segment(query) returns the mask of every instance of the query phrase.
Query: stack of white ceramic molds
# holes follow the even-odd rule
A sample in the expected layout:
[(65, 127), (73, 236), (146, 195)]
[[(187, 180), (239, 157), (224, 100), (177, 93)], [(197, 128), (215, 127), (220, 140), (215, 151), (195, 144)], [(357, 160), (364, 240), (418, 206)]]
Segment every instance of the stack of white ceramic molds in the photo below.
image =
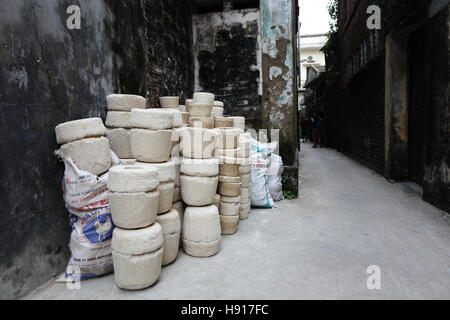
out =
[(110, 170), (108, 182), (110, 209), (116, 227), (113, 233), (112, 248), (115, 280), (118, 287), (129, 290), (138, 290), (151, 286), (159, 279), (163, 257), (163, 232), (160, 224), (156, 223), (157, 212), (159, 200), (159, 193), (158, 189), (159, 181), (158, 173), (153, 169), (137, 165), (129, 166), (115, 166)]
[(106, 136), (109, 141), (111, 148), (121, 160), (124, 159), (132, 159), (133, 157), (131, 150), (130, 135), (130, 129), (132, 128), (130, 120), (131, 116), (131, 110), (135, 108), (138, 109), (146, 109), (146, 100), (144, 97), (133, 95), (113, 94), (107, 96), (107, 101), (108, 111), (106, 119), (106, 124), (107, 128)]
[(214, 94), (201, 92), (195, 93), (194, 94), (193, 100), (186, 100), (186, 107), (189, 114), (189, 123), (190, 127), (200, 127), (208, 129), (214, 129), (214, 117), (212, 116), (212, 112), (214, 104)]
[(162, 263), (164, 266), (170, 264), (177, 258), (179, 245), (180, 230), (181, 226), (178, 211), (172, 209), (175, 188), (176, 172), (176, 163), (170, 159), (171, 155), (174, 123), (178, 121), (174, 115), (174, 109), (133, 109), (131, 113), (131, 123), (134, 128), (130, 130), (131, 146), (132, 152), (134, 157), (137, 161), (137, 165), (152, 169), (158, 173), (159, 179), (159, 199), (157, 212), (158, 216), (157, 220), (161, 225), (164, 236), (164, 246)]
[(156, 221), (161, 224), (164, 236), (164, 251), (162, 265), (165, 266), (175, 261), (178, 255), (179, 243), (180, 239), (181, 221), (179, 211), (173, 208), (173, 200), (175, 195), (176, 163), (173, 159), (163, 163), (147, 163), (137, 162), (137, 165), (141, 165), (156, 170), (159, 175), (159, 190), (160, 194)]
[[(175, 187), (173, 197), (173, 203), (172, 208), (178, 212), (180, 221), (180, 226), (182, 227), (183, 221), (184, 211), (184, 205), (182, 201), (181, 194), (180, 168), (181, 164), (180, 158), (181, 156), (180, 137), (181, 133), (181, 129), (188, 126), (189, 113), (185, 113), (186, 110), (184, 105), (180, 105), (177, 109), (173, 108), (174, 116), (174, 126), (172, 138), (172, 147), (171, 158), (175, 166)], [(182, 228), (180, 227), (180, 233), (179, 246), (183, 245), (182, 244), (181, 237)]]
[(240, 215), (240, 219), (243, 220), (248, 219), (251, 209), (251, 138), (250, 133), (245, 133), (240, 135), (239, 140), (239, 156), (241, 164), (240, 168), (241, 188)]
[(66, 158), (70, 158), (79, 169), (94, 174), (98, 176), (108, 171), (111, 166), (111, 153), (108, 139), (105, 137), (106, 129), (101, 118), (90, 118), (88, 119), (76, 120), (58, 125), (55, 129), (56, 136), (58, 144), (62, 145), (59, 150)]
[(179, 247), (183, 246), (182, 245), (182, 230), (185, 207), (185, 205), (181, 198), (181, 189), (180, 170), (181, 162), (179, 158), (172, 158), (172, 160), (175, 164), (176, 177), (175, 180), (175, 188), (172, 207), (172, 210), (176, 210), (178, 213), (180, 222), (180, 226)]
[(212, 113), (211, 115), (213, 118), (218, 117), (223, 117), (224, 113), (224, 103), (220, 101), (214, 101), (214, 104), (212, 109)]
[(218, 136), (216, 155), (220, 163), (220, 170), (218, 192), (220, 195), (220, 202), (219, 209), (222, 233), (228, 235), (236, 233), (240, 219), (241, 187), (240, 170), (239, 172), (241, 162), (239, 158), (240, 152), (238, 141), (242, 130), (235, 128), (217, 128)]
[(180, 111), (182, 116), (182, 120), (183, 126), (188, 126), (189, 124), (190, 114), (191, 113), (187, 112), (187, 108), (186, 105), (180, 105), (179, 108)]
[[(171, 161), (174, 165), (175, 171), (175, 177), (174, 181), (175, 187), (174, 189), (172, 209), (176, 210), (178, 212), (180, 221), (180, 232), (179, 247), (182, 243), (181, 240), (181, 236), (184, 212), (184, 205), (182, 201), (181, 193), (180, 168), (181, 164), (180, 153), (181, 153), (180, 140), (181, 131), (182, 127), (178, 127), (174, 129), (172, 137), (172, 148)], [(188, 126), (183, 123), (182, 126)]]
[(165, 97), (160, 97), (159, 99), (161, 107), (165, 109), (179, 109), (179, 97), (177, 96), (163, 96)]
[[(220, 101), (214, 101), (214, 105), (213, 106), (211, 115), (214, 119), (214, 126), (216, 129), (216, 120), (215, 122), (216, 117), (223, 118), (224, 112), (224, 103)], [(215, 201), (215, 205), (219, 210), (220, 206), (220, 194), (216, 194)], [(230, 122), (228, 122), (228, 125), (232, 123)]]
[(180, 179), (182, 200), (187, 206), (184, 214), (182, 236), (183, 248), (186, 253), (192, 256), (199, 257), (208, 257), (216, 254), (220, 251), (221, 231), (218, 208), (214, 205), (218, 183), (219, 165), (218, 160), (214, 158), (214, 151), (217, 138), (217, 133), (213, 130), (193, 127), (195, 128), (183, 128), (181, 131), (181, 147), (183, 156), (180, 169), (181, 175)]
[(245, 117), (230, 117), (233, 121), (233, 127), (240, 129), (244, 132), (245, 130)]
[(225, 116), (215, 116), (214, 119), (214, 128), (233, 128), (234, 126), (234, 122), (233, 118)]

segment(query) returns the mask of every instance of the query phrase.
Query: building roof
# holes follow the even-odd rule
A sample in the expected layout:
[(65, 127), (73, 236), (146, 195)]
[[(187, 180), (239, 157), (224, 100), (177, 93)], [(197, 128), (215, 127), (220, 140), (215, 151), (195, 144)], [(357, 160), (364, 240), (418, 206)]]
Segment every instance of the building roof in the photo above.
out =
[(324, 77), (326, 73), (326, 67), (324, 66), (316, 66), (312, 65), (307, 67), (307, 78), (304, 87), (306, 88), (310, 88), (314, 87), (320, 83), (319, 79), (324, 79)]

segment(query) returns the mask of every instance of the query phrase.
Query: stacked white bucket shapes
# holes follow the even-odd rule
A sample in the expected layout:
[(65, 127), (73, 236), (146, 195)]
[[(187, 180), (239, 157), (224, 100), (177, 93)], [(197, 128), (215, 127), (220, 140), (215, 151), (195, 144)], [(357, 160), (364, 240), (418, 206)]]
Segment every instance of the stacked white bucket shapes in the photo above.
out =
[(164, 266), (170, 264), (177, 258), (181, 225), (178, 211), (172, 209), (175, 189), (176, 171), (176, 162), (171, 160), (172, 144), (174, 124), (181, 123), (180, 119), (176, 117), (176, 113), (180, 114), (179, 110), (170, 109), (147, 109), (145, 110), (133, 109), (131, 113), (131, 123), (133, 127), (130, 132), (132, 153), (137, 161), (137, 165), (152, 169), (158, 172), (159, 180), (159, 197), (157, 213), (160, 216), (156, 219), (161, 225), (164, 236), (164, 246), (162, 263)]
[(245, 117), (231, 117), (231, 118), (233, 121), (233, 127), (240, 129), (243, 131), (245, 131)]
[(240, 151), (238, 147), (239, 136), (242, 132), (242, 129), (232, 128), (219, 128), (215, 129), (219, 135), (216, 152), (217, 157), (220, 163), (219, 172), (219, 181), (218, 192), (220, 195), (220, 202), (219, 209), (222, 233), (228, 235), (236, 233), (240, 218), (241, 189), (240, 166), (241, 160), (239, 159)]
[(138, 290), (151, 286), (159, 279), (163, 257), (163, 231), (160, 224), (155, 222), (156, 220), (159, 201), (159, 176), (155, 169), (137, 165), (128, 166), (114, 166), (109, 173), (108, 185), (111, 214), (116, 227), (113, 233), (112, 250), (115, 278), (117, 286), (123, 289), (132, 290)]
[(225, 116), (215, 116), (214, 119), (214, 128), (232, 128), (234, 127), (234, 123), (233, 118)]
[(112, 165), (110, 148), (108, 139), (105, 136), (107, 131), (101, 118), (90, 118), (88, 119), (76, 120), (58, 125), (55, 129), (56, 136), (58, 144), (62, 145), (60, 151), (64, 156), (71, 159), (79, 169), (99, 176), (107, 172)]
[(224, 113), (224, 103), (220, 101), (214, 101), (214, 104), (212, 110), (212, 117), (223, 117)]
[(180, 137), (183, 157), (180, 169), (181, 193), (183, 202), (187, 205), (184, 215), (182, 235), (183, 249), (189, 255), (197, 257), (208, 257), (216, 254), (220, 251), (221, 231), (218, 207), (214, 205), (216, 201), (216, 192), (218, 184), (219, 163), (215, 156), (215, 147), (218, 134), (210, 128), (212, 107), (214, 102), (214, 95), (204, 93), (194, 95), (194, 101), (186, 101), (186, 105), (190, 113), (190, 120), (195, 119), (191, 127), (182, 129)]
[[(174, 182), (175, 186), (174, 190), (173, 199), (172, 209), (174, 209), (179, 213), (180, 221), (180, 234), (183, 220), (184, 210), (184, 206), (182, 201), (181, 192), (181, 184), (180, 175), (181, 175), (180, 171), (181, 161), (179, 157), (173, 157), (171, 161), (174, 163), (175, 173), (175, 178)], [(181, 242), (181, 234), (180, 236), (180, 244)]]
[(208, 257), (214, 255), (219, 252), (220, 248), (221, 232), (219, 214), (217, 207), (213, 205), (215, 201), (216, 190), (218, 183), (219, 164), (217, 159), (188, 159), (184, 158), (181, 164), (181, 173), (182, 195), (183, 201), (187, 206), (185, 210), (184, 216), (182, 237), (184, 251), (191, 256), (200, 257)]
[(179, 108), (180, 111), (182, 116), (182, 120), (183, 126), (188, 126), (189, 124), (190, 113), (186, 111), (188, 110), (187, 109), (186, 105), (180, 105)]
[[(180, 231), (179, 248), (182, 244), (182, 239), (181, 237), (183, 221), (185, 207), (182, 201), (181, 194), (180, 168), (181, 164), (180, 156), (181, 154), (181, 148), (180, 141), (181, 129), (188, 126), (189, 118), (189, 113), (187, 113), (185, 105), (178, 105), (177, 107), (175, 103), (179, 101), (173, 101), (172, 107), (174, 111), (174, 132), (172, 138), (172, 160), (175, 164), (175, 188), (174, 192), (172, 209), (176, 210), (179, 214), (180, 222)], [(160, 101), (162, 106), (164, 101)]]
[(199, 92), (194, 94), (193, 100), (186, 100), (186, 104), (187, 112), (189, 112), (189, 123), (190, 127), (199, 127), (207, 129), (214, 129), (214, 117), (212, 117), (212, 111), (214, 104), (214, 95), (210, 93)]
[(155, 170), (159, 175), (159, 197), (156, 221), (161, 224), (164, 236), (164, 251), (162, 265), (165, 266), (175, 261), (177, 257), (180, 239), (181, 221), (178, 210), (173, 209), (173, 201), (175, 188), (176, 172), (176, 166), (175, 161), (171, 160), (164, 163), (147, 163), (137, 162), (137, 164)]
[(138, 109), (146, 109), (146, 100), (144, 97), (133, 95), (113, 94), (107, 96), (108, 111), (106, 121), (107, 130), (106, 137), (108, 138), (111, 148), (120, 159), (132, 159), (133, 157), (131, 150), (130, 137), (130, 129), (132, 128), (130, 119), (131, 117), (131, 110), (135, 108)]
[[(160, 103), (163, 108), (167, 109), (173, 112), (174, 117), (174, 121), (172, 137), (171, 154), (171, 160), (175, 166), (175, 176), (174, 181), (175, 185), (173, 197), (173, 204), (177, 203), (181, 201), (180, 168), (180, 134), (182, 127), (187, 126), (183, 120), (182, 110), (178, 104), (180, 99), (177, 97), (160, 97)], [(180, 209), (180, 204), (177, 204), (175, 208)], [(182, 219), (181, 214), (180, 212), (180, 219)]]
[(248, 219), (251, 209), (251, 137), (249, 133), (245, 133), (240, 135), (239, 140), (239, 156), (241, 163), (240, 169), (241, 187), (240, 213), (240, 219), (243, 220)]

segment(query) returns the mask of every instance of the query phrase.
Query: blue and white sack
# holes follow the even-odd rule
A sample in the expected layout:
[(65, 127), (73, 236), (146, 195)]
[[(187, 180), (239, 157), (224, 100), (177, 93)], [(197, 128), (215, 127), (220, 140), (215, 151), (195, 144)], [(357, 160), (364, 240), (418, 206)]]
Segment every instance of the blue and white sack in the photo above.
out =
[(270, 194), (269, 189), (267, 183), (267, 179), (266, 175), (267, 171), (270, 166), (270, 160), (264, 159), (263, 155), (259, 153), (253, 153), (251, 157), (251, 179), (252, 183), (251, 192), (251, 203), (252, 207), (263, 208), (273, 208), (275, 204)]
[[(66, 157), (58, 151), (56, 153), (64, 161), (65, 169), (62, 186), (65, 205), (70, 214), (70, 223), (72, 228), (69, 245), (71, 256), (64, 274), (56, 281), (61, 282), (70, 282), (83, 280), (107, 274), (113, 272), (113, 266), (111, 246), (112, 234), (115, 227), (113, 222), (109, 205), (108, 188), (107, 190), (108, 173), (99, 176), (79, 169), (71, 159)], [(112, 163), (115, 164), (120, 163), (116, 155), (111, 151)]]

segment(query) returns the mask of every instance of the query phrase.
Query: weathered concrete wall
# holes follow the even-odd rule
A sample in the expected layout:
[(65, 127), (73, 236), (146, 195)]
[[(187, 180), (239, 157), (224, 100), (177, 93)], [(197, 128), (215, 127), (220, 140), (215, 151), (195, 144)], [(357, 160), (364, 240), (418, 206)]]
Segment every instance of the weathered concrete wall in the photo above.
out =
[[(69, 254), (67, 245), (70, 233), (68, 215), (62, 199), (61, 182), (64, 166), (52, 153), (58, 148), (53, 128), (61, 122), (88, 117), (105, 116), (106, 95), (114, 91), (137, 93), (145, 93), (139, 57), (143, 56), (140, 35), (140, 2), (120, 1), (91, 1), (1, 0), (0, 23), (0, 125), (1, 174), (0, 197), (2, 208), (0, 215), (0, 298), (15, 298), (21, 296), (63, 270)], [(68, 30), (66, 25), (68, 5), (78, 4), (81, 9), (81, 30)]]
[(386, 40), (385, 75), (385, 176), (390, 179), (399, 180), (408, 179), (408, 104), (409, 98), (408, 65), (409, 63), (407, 54), (408, 48), (408, 38), (405, 34), (396, 35), (390, 34)]
[[(341, 64), (340, 73), (345, 86), (341, 86), (336, 97), (340, 101), (328, 103), (330, 109), (328, 121), (333, 124), (331, 133), (333, 146), (380, 173), (384, 173), (387, 178), (398, 180), (409, 179), (408, 157), (409, 131), (409, 110), (410, 96), (409, 51), (408, 38), (420, 25), (426, 25), (426, 37), (423, 42), (427, 52), (425, 80), (427, 87), (423, 89), (426, 99), (424, 124), (425, 128), (424, 156), (425, 160), (425, 175), (423, 183), (424, 199), (444, 210), (449, 211), (450, 188), (449, 145), (449, 113), (448, 109), (449, 93), (449, 5), (443, 6), (444, 1), (404, 1), (408, 6), (403, 8), (403, 12), (388, 12), (395, 24), (383, 25), (378, 37), (372, 37), (365, 27), (367, 15), (365, 11), (370, 1), (341, 1), (339, 21), (339, 55)], [(360, 50), (361, 44), (369, 54), (365, 57)], [(389, 30), (389, 36), (384, 37)], [(372, 48), (376, 48), (371, 55)]]
[(263, 91), (262, 99), (264, 123), (264, 127), (268, 129), (280, 129), (280, 153), (283, 158), (284, 163), (289, 166), (295, 164), (297, 145), (297, 111), (295, 97), (296, 90), (294, 81), (295, 77), (293, 31), (293, 1), (287, 0), (274, 1), (268, 0), (262, 0), (260, 10), (261, 10), (262, 30), (262, 75)]
[(112, 81), (115, 93), (135, 94), (145, 96), (147, 91), (147, 73), (143, 72), (148, 64), (148, 51), (146, 37), (146, 20), (144, 8), (144, 0), (135, 1), (123, 0), (104, 0), (107, 5), (107, 14), (112, 14), (113, 19), (109, 18), (103, 20), (105, 24), (105, 36), (107, 36), (113, 53), (113, 68)]
[[(450, 111), (449, 107), (450, 93), (450, 66), (449, 62), (450, 58), (450, 4), (443, 9), (428, 22), (428, 38), (429, 56), (427, 60), (430, 79), (428, 86), (429, 95), (428, 100), (429, 105), (426, 116), (425, 167), (425, 172), (423, 188), (425, 200), (450, 213)], [(434, 9), (433, 5), (430, 9)]]
[(159, 96), (173, 95), (181, 97), (180, 103), (184, 103), (184, 99), (192, 97), (194, 85), (194, 70), (192, 42), (192, 6), (190, 1), (168, 0), (141, 0), (144, 4), (146, 19), (146, 37), (148, 53), (147, 63), (147, 67), (141, 71), (146, 70), (147, 80), (147, 95), (151, 107), (155, 107), (159, 106)]
[(195, 67), (195, 91), (206, 91), (215, 93), (218, 100), (223, 101), (225, 105), (225, 114), (236, 116), (245, 116), (249, 127), (254, 128), (260, 128), (262, 123), (261, 112), (261, 96), (262, 92), (261, 75), (260, 26), (260, 15), (258, 9), (247, 9), (194, 15), (193, 20), (194, 49)]
[(339, 1), (338, 33), (336, 54), (339, 62), (339, 81), (335, 88), (327, 88), (326, 109), (327, 142), (329, 146), (333, 147), (383, 175), (385, 169), (385, 79), (384, 38), (383, 30), (370, 30), (366, 27), (367, 17), (366, 8), (373, 3), (369, 0), (353, 1)]

